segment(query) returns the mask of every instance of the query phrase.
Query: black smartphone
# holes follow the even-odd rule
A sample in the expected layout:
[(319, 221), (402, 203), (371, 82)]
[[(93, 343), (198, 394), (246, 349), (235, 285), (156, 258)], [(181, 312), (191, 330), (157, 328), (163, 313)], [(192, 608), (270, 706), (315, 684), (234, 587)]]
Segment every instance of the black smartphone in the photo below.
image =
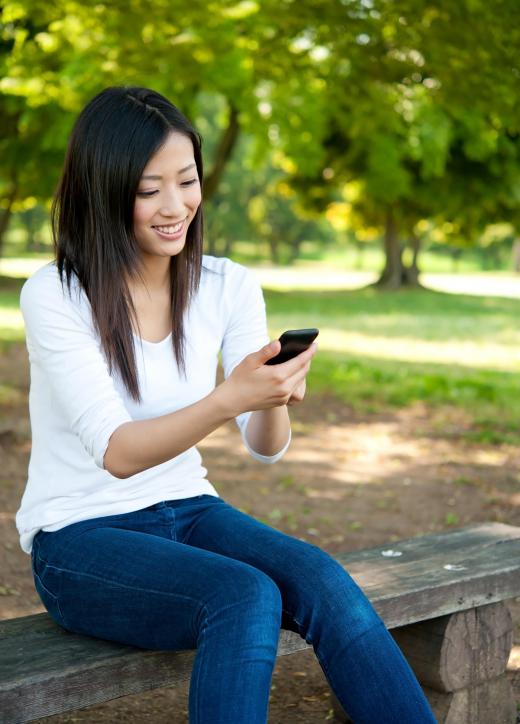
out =
[(274, 357), (268, 360), (266, 364), (271, 365), (283, 363), (296, 356), (308, 348), (319, 334), (319, 330), (315, 328), (308, 328), (310, 329), (287, 330), (280, 336), (281, 348), (280, 352)]

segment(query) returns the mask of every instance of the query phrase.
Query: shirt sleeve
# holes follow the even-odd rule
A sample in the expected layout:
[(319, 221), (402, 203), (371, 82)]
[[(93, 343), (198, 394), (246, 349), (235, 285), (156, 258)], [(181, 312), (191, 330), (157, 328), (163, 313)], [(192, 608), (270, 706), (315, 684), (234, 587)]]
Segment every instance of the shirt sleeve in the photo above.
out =
[[(228, 300), (230, 307), (229, 321), (225, 331), (222, 346), (222, 360), (225, 379), (229, 376), (233, 370), (247, 355), (257, 351), (269, 342), (267, 327), (265, 302), (260, 284), (252, 272), (246, 268), (237, 264), (234, 271), (235, 275), (233, 282), (228, 285)], [(235, 418), (245, 446), (252, 457), (260, 462), (271, 464), (276, 462), (286, 453), (291, 441), (291, 430), (287, 443), (279, 452), (271, 456), (261, 455), (252, 449), (246, 435), (246, 428), (252, 411), (241, 413)]]
[(32, 364), (38, 365), (49, 385), (52, 399), (61, 410), (66, 422), (99, 468), (104, 469), (103, 460), (110, 437), (121, 424), (133, 420), (116, 388), (92, 325), (70, 297), (66, 285), (62, 288), (57, 269), (56, 276), (46, 273), (28, 280), (23, 287), (20, 298), (20, 307), (25, 322), (27, 346)]

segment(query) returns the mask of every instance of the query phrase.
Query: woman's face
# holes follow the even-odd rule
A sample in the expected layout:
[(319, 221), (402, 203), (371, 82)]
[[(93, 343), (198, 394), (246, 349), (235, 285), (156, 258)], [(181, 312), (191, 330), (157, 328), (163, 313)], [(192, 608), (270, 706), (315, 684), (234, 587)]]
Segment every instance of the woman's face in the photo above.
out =
[(201, 202), (201, 189), (194, 157), (192, 141), (189, 137), (177, 132), (171, 132), (164, 145), (151, 157), (144, 170), (137, 191), (134, 208), (134, 232), (140, 248), (144, 255), (171, 257), (181, 252), (185, 244), (188, 227), (194, 217)]

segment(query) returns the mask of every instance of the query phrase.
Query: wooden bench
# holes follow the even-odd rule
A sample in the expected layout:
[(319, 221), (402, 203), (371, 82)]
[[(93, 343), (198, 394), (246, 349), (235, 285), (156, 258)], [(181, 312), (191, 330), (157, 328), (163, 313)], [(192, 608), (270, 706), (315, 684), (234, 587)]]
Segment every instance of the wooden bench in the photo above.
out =
[[(390, 545), (336, 556), (366, 592), (412, 665), (431, 702), (439, 722), (443, 724), (514, 724), (516, 708), (505, 671), (512, 644), (512, 620), (504, 601), (520, 595), (520, 528), (496, 523), (486, 523), (464, 529), (397, 542)], [(190, 677), (194, 651), (168, 652), (147, 651), (68, 632), (54, 623), (47, 613), (0, 621), (0, 723), (17, 724), (159, 687), (171, 686)], [(288, 655), (309, 647), (297, 633), (281, 630), (278, 655)], [(341, 722), (349, 720), (333, 697), (336, 716)]]

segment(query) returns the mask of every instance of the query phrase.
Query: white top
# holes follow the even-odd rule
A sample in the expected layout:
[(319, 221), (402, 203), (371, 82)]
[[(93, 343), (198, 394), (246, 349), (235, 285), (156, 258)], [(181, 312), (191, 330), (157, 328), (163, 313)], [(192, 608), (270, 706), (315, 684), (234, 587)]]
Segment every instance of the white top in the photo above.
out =
[[(194, 446), (170, 460), (125, 479), (118, 479), (103, 468), (103, 459), (111, 435), (123, 422), (152, 418), (184, 408), (206, 396), (215, 388), (219, 352), (221, 352), (225, 378), (243, 358), (268, 343), (265, 308), (261, 287), (252, 272), (231, 260), (204, 255), (199, 289), (186, 313), (186, 379), (178, 371), (170, 336), (155, 344), (135, 337), (136, 360), (142, 403), (136, 403), (128, 394), (117, 372), (109, 373), (108, 365), (93, 325), (90, 304), (76, 277), (71, 280), (71, 295), (61, 281), (54, 261), (40, 269), (22, 286), (20, 304), (25, 323), (31, 375), (29, 402), (32, 442), (27, 484), (16, 519), (22, 549), (30, 555), (33, 537), (39, 530), (54, 531), (77, 521), (134, 511), (164, 500), (179, 499), (204, 494), (219, 495), (206, 476), (199, 451)], [(250, 448), (244, 431), (252, 412), (245, 412), (236, 418), (245, 446), (253, 457), (261, 462), (274, 463), (286, 452), (291, 438), (280, 452), (273, 456), (262, 456)]]

